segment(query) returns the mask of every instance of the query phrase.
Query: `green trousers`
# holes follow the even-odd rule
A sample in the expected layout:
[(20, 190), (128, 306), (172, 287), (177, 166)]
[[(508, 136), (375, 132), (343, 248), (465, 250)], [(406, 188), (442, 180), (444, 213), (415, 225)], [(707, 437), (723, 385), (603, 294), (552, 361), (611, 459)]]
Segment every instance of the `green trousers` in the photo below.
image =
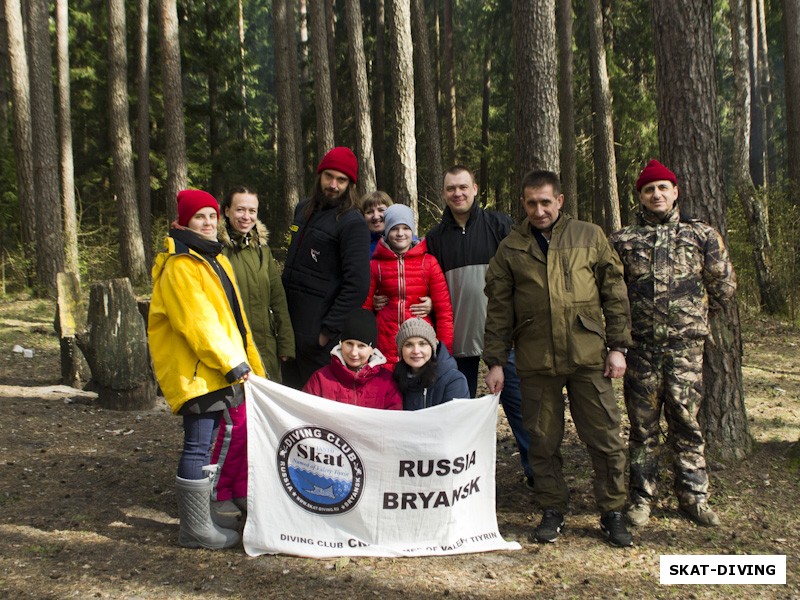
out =
[(579, 436), (588, 449), (594, 470), (594, 490), (596, 502), (601, 512), (623, 510), (626, 499), (625, 483), (626, 449), (620, 426), (621, 414), (615, 400), (611, 381), (597, 369), (580, 369), (573, 374), (559, 376), (523, 375), (521, 380), (523, 422), (530, 434), (529, 461), (533, 475), (535, 500), (541, 509), (553, 508), (565, 513), (569, 501), (567, 485), (562, 470), (563, 461), (560, 449), (564, 433), (565, 398), (562, 390), (566, 387), (569, 400), (570, 411)]

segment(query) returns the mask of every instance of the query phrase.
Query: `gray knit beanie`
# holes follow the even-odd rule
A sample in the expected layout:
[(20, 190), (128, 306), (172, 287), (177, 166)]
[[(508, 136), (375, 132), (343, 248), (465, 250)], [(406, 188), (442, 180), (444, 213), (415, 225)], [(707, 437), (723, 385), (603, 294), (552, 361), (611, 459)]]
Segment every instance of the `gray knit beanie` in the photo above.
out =
[(432, 356), (436, 356), (436, 351), (438, 344), (436, 333), (432, 326), (423, 319), (417, 317), (413, 317), (406, 320), (400, 327), (396, 336), (396, 342), (398, 350), (398, 355), (402, 357), (402, 347), (407, 340), (412, 337), (420, 337), (426, 340), (431, 346), (433, 351)]
[(403, 224), (407, 225), (413, 232), (415, 230), (414, 225), (413, 211), (408, 206), (401, 204), (395, 204), (386, 209), (384, 216), (385, 229), (384, 232), (384, 238), (388, 240), (388, 235), (392, 228), (398, 225)]

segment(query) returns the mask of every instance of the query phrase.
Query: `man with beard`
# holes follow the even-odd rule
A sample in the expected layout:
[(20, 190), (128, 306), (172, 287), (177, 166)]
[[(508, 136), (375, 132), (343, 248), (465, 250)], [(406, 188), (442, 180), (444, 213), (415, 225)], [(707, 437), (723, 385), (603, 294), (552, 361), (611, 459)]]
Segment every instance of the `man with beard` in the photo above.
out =
[(359, 209), (356, 187), (358, 166), (356, 157), (348, 147), (335, 147), (327, 153), (318, 166), (312, 196), (297, 205), (290, 230), (291, 238), (282, 278), (295, 336), (296, 358), (283, 364), (283, 380), (286, 385), (301, 389), (315, 371), (330, 363), (330, 350), (338, 343), (342, 327), (348, 315), (363, 304), (370, 285), (369, 254), (370, 240), (369, 231)]

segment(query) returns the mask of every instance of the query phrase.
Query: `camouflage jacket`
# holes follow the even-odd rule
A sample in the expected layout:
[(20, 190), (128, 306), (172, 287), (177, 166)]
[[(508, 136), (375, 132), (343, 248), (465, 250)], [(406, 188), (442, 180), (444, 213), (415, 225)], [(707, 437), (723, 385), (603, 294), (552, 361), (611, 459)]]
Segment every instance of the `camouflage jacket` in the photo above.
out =
[(681, 218), (677, 203), (662, 220), (643, 208), (637, 216), (637, 224), (626, 227), (610, 236), (610, 240), (623, 262), (630, 303), (634, 344), (641, 346), (654, 346), (666, 343), (675, 344), (691, 340), (702, 339), (708, 334), (708, 311), (718, 307), (732, 298), (736, 288), (736, 277), (722, 238), (714, 228), (698, 220)]

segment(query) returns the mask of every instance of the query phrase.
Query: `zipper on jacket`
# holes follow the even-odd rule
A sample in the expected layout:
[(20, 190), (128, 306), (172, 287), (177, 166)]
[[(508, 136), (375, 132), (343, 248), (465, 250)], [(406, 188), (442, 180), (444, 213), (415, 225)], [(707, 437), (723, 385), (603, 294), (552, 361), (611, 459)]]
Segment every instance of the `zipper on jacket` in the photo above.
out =
[(201, 361), (198, 358), (198, 360), (196, 363), (195, 368), (192, 379), (194, 381), (196, 381), (197, 377), (197, 373), (199, 368), (199, 365)]
[(424, 388), (423, 391), (423, 408), (427, 408), (427, 396), (428, 388)]

